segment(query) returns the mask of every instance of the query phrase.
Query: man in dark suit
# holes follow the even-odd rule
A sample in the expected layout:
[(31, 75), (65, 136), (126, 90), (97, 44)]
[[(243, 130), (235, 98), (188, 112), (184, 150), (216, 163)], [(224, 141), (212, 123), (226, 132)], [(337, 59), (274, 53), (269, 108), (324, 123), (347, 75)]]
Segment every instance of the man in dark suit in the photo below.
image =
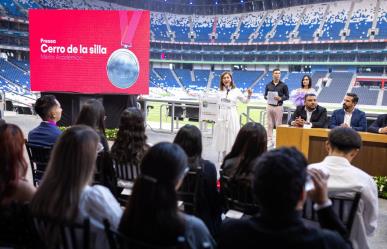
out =
[(330, 121), (329, 128), (332, 129), (339, 126), (344, 127), (348, 127), (352, 128), (357, 131), (367, 131), (367, 122), (365, 113), (355, 108), (357, 104), (359, 99), (357, 95), (353, 93), (347, 93), (343, 101), (343, 109), (339, 109), (334, 111)]
[(305, 102), (304, 106), (298, 106), (292, 116), (288, 123), (289, 125), (297, 127), (302, 127), (307, 126), (313, 128), (325, 128), (327, 120), (327, 110), (323, 107), (319, 106), (317, 103), (317, 98), (315, 94), (306, 94), (304, 98)]
[(307, 193), (305, 187), (307, 177), (306, 160), (302, 154), (294, 148), (281, 148), (264, 153), (254, 164), (255, 171), (253, 183), (254, 187), (254, 193), (261, 207), (261, 211), (259, 215), (243, 219), (226, 221), (222, 226), (218, 242), (218, 249), (250, 248), (271, 249), (289, 248), (306, 249), (326, 249), (351, 248), (350, 243), (345, 239), (348, 235), (347, 230), (333, 211), (327, 192), (327, 176), (319, 170), (308, 171), (315, 188), (309, 191), (308, 195), (318, 205), (315, 205), (321, 227), (326, 229), (307, 227), (301, 219), (301, 213)]
[(377, 121), (376, 119), (368, 129), (369, 132), (377, 133), (382, 134), (387, 134), (387, 114), (383, 114), (378, 116)]
[(28, 142), (34, 145), (40, 146), (44, 146), (48, 147), (53, 146), (57, 139), (61, 133), (61, 130), (56, 126), (56, 122), (60, 120), (62, 113), (62, 109), (59, 103), (53, 95), (44, 95), (37, 99), (35, 106), (35, 111), (43, 120), (40, 125), (29, 132), (28, 137)]

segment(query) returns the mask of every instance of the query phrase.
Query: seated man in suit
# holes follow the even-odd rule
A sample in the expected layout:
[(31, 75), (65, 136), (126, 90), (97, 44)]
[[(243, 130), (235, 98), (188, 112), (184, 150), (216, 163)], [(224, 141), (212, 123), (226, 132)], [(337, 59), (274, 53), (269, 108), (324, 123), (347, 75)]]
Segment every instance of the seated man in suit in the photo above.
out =
[(350, 236), (354, 249), (367, 249), (371, 248), (368, 242), (368, 237), (372, 235), (375, 231), (377, 226), (378, 208), (378, 194), (376, 184), (372, 177), (365, 172), (355, 166), (351, 165), (351, 161), (355, 158), (361, 148), (362, 140), (358, 132), (352, 129), (341, 127), (337, 127), (329, 132), (326, 146), (328, 154), (322, 162), (309, 165), (309, 168), (319, 169), (330, 175), (328, 182), (328, 189), (343, 193), (350, 191), (356, 191), (361, 192), (361, 197), (358, 209), (354, 221)]
[(314, 128), (325, 128), (327, 120), (327, 110), (323, 107), (319, 106), (317, 103), (317, 98), (315, 94), (306, 94), (304, 98), (304, 106), (298, 106), (288, 123), (289, 125), (297, 127), (302, 127), (306, 126)]
[(383, 114), (378, 116), (377, 120), (375, 120), (369, 128), (368, 131), (370, 132), (382, 134), (387, 134), (387, 114)]
[(344, 127), (350, 127), (357, 131), (367, 131), (367, 122), (365, 113), (355, 108), (357, 104), (359, 99), (357, 95), (353, 93), (347, 93), (343, 101), (343, 109), (339, 109), (334, 111), (330, 120), (329, 128), (332, 129), (339, 126)]
[(57, 100), (54, 95), (44, 95), (37, 99), (35, 106), (35, 111), (43, 120), (40, 125), (29, 132), (28, 137), (28, 142), (34, 145), (50, 147), (53, 146), (57, 139), (61, 133), (61, 130), (57, 127), (56, 122), (60, 120), (62, 112), (62, 109), (59, 102)]
[[(342, 238), (347, 235), (346, 229), (333, 211), (327, 192), (327, 176), (318, 170), (311, 170), (309, 174), (314, 185), (314, 189), (309, 192), (310, 197), (316, 204), (320, 224), (324, 229), (307, 227), (302, 221), (301, 213), (307, 194), (305, 187), (307, 177), (306, 160), (302, 154), (294, 148), (280, 148), (264, 153), (254, 164), (255, 171), (253, 181), (254, 193), (262, 209), (259, 215), (239, 220), (229, 220), (222, 225), (218, 242), (218, 249), (231, 248), (255, 248), (266, 249), (270, 248), (327, 249), (350, 248), (350, 243)], [(333, 231), (326, 230), (331, 229), (340, 233), (343, 237)]]

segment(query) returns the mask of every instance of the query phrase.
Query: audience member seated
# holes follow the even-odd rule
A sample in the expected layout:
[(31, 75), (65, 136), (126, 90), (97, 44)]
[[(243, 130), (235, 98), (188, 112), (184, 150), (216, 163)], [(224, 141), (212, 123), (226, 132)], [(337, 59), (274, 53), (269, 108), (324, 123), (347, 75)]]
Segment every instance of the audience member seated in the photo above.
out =
[(116, 139), (111, 149), (111, 153), (112, 159), (119, 163), (126, 163), (126, 164), (139, 166), (143, 157), (149, 148), (149, 146), (147, 143), (147, 137), (145, 133), (145, 122), (144, 117), (141, 111), (135, 107), (131, 107), (126, 109), (122, 112), (119, 125)]
[(345, 227), (333, 211), (327, 194), (326, 177), (321, 171), (315, 170), (309, 172), (315, 188), (308, 193), (310, 197), (315, 202), (320, 224), (323, 229), (312, 228), (306, 227), (301, 218), (301, 213), (307, 194), (305, 187), (307, 175), (307, 162), (304, 156), (294, 148), (280, 148), (268, 152), (262, 155), (255, 164), (255, 170), (253, 182), (255, 194), (262, 210), (259, 215), (247, 219), (231, 220), (222, 225), (218, 247), (219, 249), (230, 248), (295, 248), (302, 249), (312, 248), (317, 249), (350, 248), (350, 243), (346, 241), (338, 233), (326, 229), (331, 229), (345, 234)]
[(218, 232), (221, 222), (221, 209), (220, 198), (217, 186), (217, 174), (215, 165), (211, 162), (202, 158), (202, 135), (199, 129), (195, 126), (187, 124), (179, 130), (174, 140), (174, 143), (179, 145), (186, 153), (188, 157), (188, 163), (190, 170), (196, 171), (200, 171), (201, 180), (200, 178), (196, 199), (197, 203), (195, 215), (204, 221), (212, 235), (215, 236)]
[[(76, 222), (81, 223), (86, 218), (90, 219), (92, 237), (90, 248), (107, 248), (107, 242), (105, 239), (103, 228), (103, 219), (107, 219), (114, 228), (117, 227), (122, 214), (122, 209), (111, 193), (107, 188), (98, 185), (90, 186), (95, 169), (95, 162), (99, 140), (99, 135), (92, 129), (84, 125), (76, 125), (66, 130), (61, 136), (53, 149), (52, 155), (42, 182), (39, 187), (31, 203), (31, 210), (33, 215), (46, 217), (65, 222)], [(55, 236), (46, 233), (44, 238), (50, 245), (56, 245)]]
[(119, 226), (119, 231), (123, 234), (132, 239), (150, 244), (162, 246), (177, 245), (180, 238), (184, 237), (187, 243), (189, 248), (203, 248), (205, 244), (208, 248), (215, 248), (215, 243), (204, 223), (198, 218), (179, 212), (177, 206), (177, 195), (176, 190), (181, 184), (185, 175), (189, 169), (187, 166), (188, 162), (184, 151), (177, 145), (165, 142), (157, 144), (149, 149), (148, 153), (144, 157), (141, 164), (141, 175), (137, 178), (133, 188), (132, 195), (127, 205)]
[(297, 127), (318, 128), (325, 128), (327, 121), (327, 110), (323, 107), (319, 106), (317, 102), (317, 98), (315, 94), (306, 94), (304, 98), (305, 98), (305, 104), (301, 106), (297, 106), (296, 110), (292, 115), (288, 123), (289, 125)]
[(50, 147), (54, 145), (57, 139), (62, 132), (57, 126), (56, 123), (61, 119), (62, 109), (60, 104), (53, 95), (44, 95), (37, 99), (35, 106), (35, 112), (41, 117), (42, 121), (39, 126), (30, 131), (28, 135), (28, 141), (33, 145)]
[(359, 99), (357, 95), (353, 93), (347, 93), (343, 101), (343, 109), (339, 109), (334, 111), (330, 120), (329, 128), (332, 129), (339, 126), (344, 127), (348, 127), (352, 128), (357, 131), (367, 131), (367, 123), (366, 116), (364, 112), (357, 109), (356, 106)]
[(304, 104), (305, 96), (307, 94), (315, 94), (316, 96), (316, 91), (313, 87), (312, 89), (312, 78), (308, 75), (304, 75), (301, 81), (301, 87), (292, 91), (290, 94), (290, 99), (296, 107), (305, 105)]
[(387, 134), (387, 114), (381, 114), (383, 115), (379, 115), (377, 118), (368, 129), (369, 132), (383, 134)]
[(267, 151), (267, 134), (265, 128), (261, 124), (253, 122), (249, 122), (242, 127), (238, 133), (237, 137), (230, 153), (227, 154), (221, 167), (223, 174), (227, 176), (241, 184), (244, 184), (251, 187), (251, 183), (254, 174), (253, 161), (263, 153)]
[(372, 177), (360, 169), (351, 165), (351, 162), (359, 152), (362, 141), (360, 136), (355, 130), (343, 127), (339, 127), (330, 131), (327, 144), (328, 156), (322, 162), (310, 165), (309, 168), (322, 169), (325, 173), (330, 175), (328, 182), (328, 188), (336, 191), (341, 189), (344, 193), (346, 190), (362, 192), (358, 210), (355, 218), (350, 236), (354, 249), (366, 249), (370, 248), (366, 237), (373, 235), (377, 225), (378, 203), (377, 187)]
[(77, 119), (76, 124), (79, 125), (81, 124), (86, 125), (92, 128), (96, 131), (100, 138), (100, 142), (103, 146), (105, 152), (109, 152), (109, 146), (106, 138), (105, 129), (105, 111), (104, 107), (100, 101), (96, 99), (91, 99), (87, 101), (86, 101), (81, 110), (79, 114)]
[(5, 124), (0, 126), (0, 202), (0, 206), (8, 205), (14, 202), (18, 202), (22, 203), (26, 202), (30, 202), (35, 192), (35, 186), (27, 181), (26, 176), (28, 165), (24, 157), (24, 137), (22, 132), (19, 127), (13, 124)]

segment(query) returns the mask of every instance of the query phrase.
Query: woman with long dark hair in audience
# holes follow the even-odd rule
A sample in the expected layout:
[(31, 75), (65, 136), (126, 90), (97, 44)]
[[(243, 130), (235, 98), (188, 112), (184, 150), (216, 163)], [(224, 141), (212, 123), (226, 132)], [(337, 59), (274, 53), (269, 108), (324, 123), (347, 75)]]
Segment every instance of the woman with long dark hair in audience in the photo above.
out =
[(110, 151), (109, 150), (108, 142), (107, 142), (105, 130), (105, 110), (103, 105), (100, 100), (95, 99), (91, 99), (86, 101), (81, 110), (78, 116), (76, 123), (77, 125), (81, 124), (86, 125), (94, 129), (98, 134), (100, 138), (100, 143), (103, 145), (105, 153), (106, 152)]
[(0, 206), (7, 205), (13, 202), (18, 202), (22, 203), (30, 201), (35, 193), (35, 186), (27, 181), (26, 176), (28, 165), (24, 157), (24, 146), (25, 140), (22, 132), (19, 127), (13, 124), (4, 124), (0, 126)]
[(188, 171), (187, 160), (185, 153), (178, 145), (164, 142), (151, 147), (143, 159), (141, 165), (141, 175), (137, 178), (133, 188), (132, 194), (120, 223), (119, 227), (119, 231), (130, 238), (150, 244), (163, 246), (176, 245), (179, 238), (184, 237), (190, 248), (203, 248), (204, 245), (208, 248), (214, 248), (215, 243), (204, 223), (198, 218), (180, 212), (177, 207), (177, 195), (176, 190), (181, 184), (185, 175)]
[[(113, 228), (117, 227), (122, 214), (122, 209), (116, 200), (108, 189), (99, 185), (90, 186), (95, 169), (95, 164), (99, 140), (98, 134), (92, 128), (82, 125), (77, 125), (65, 130), (55, 145), (42, 182), (37, 191), (31, 203), (31, 210), (34, 215), (48, 217), (59, 221), (76, 222), (81, 222), (86, 218), (90, 219), (91, 227), (93, 232), (102, 234), (94, 237), (97, 239), (91, 248), (103, 248), (107, 245), (98, 240), (104, 239), (102, 222), (105, 218), (111, 223)], [(53, 246), (56, 243), (55, 236), (47, 236), (46, 241)]]
[(140, 165), (142, 159), (149, 147), (146, 142), (147, 138), (145, 134), (145, 122), (143, 114), (138, 108), (130, 107), (123, 111), (121, 115), (119, 127), (117, 134), (117, 137), (111, 149), (111, 155), (114, 160), (120, 163), (126, 163), (132, 165)]
[(267, 134), (265, 128), (261, 124), (254, 122), (249, 122), (244, 125), (241, 129), (238, 134), (235, 142), (230, 153), (226, 156), (222, 165), (221, 166), (224, 175), (228, 176), (233, 179), (238, 180), (243, 180), (246, 184), (251, 185), (251, 180), (253, 176), (253, 171), (252, 164), (253, 160), (260, 156), (262, 154), (267, 151)]
[(195, 126), (187, 124), (182, 127), (178, 132), (174, 140), (174, 143), (180, 145), (186, 153), (188, 157), (188, 163), (190, 170), (196, 171), (200, 173), (201, 179), (200, 178), (196, 199), (198, 204), (196, 208), (196, 215), (204, 221), (212, 235), (216, 237), (221, 221), (221, 211), (219, 195), (217, 188), (217, 174), (215, 165), (211, 162), (202, 158), (202, 135), (199, 129)]

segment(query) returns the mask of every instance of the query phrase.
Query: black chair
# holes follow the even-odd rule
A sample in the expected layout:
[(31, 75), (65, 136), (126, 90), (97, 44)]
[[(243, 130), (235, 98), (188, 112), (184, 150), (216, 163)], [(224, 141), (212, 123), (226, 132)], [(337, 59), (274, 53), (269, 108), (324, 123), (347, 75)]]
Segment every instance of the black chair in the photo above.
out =
[[(126, 163), (121, 163), (114, 160), (113, 161), (114, 169), (116, 177), (117, 183), (117, 187), (118, 189), (116, 197), (120, 203), (121, 205), (125, 205), (128, 199), (128, 194), (129, 196), (135, 180), (140, 174), (140, 169), (139, 165), (133, 165)], [(127, 192), (127, 194), (123, 194), (123, 191)]]
[(189, 248), (186, 244), (185, 239), (184, 237), (178, 238), (176, 244), (177, 245), (169, 246), (163, 246), (155, 245), (129, 238), (122, 234), (118, 232), (114, 231), (110, 228), (110, 223), (106, 220), (104, 220), (105, 232), (108, 239), (110, 249), (180, 249)]
[(32, 221), (27, 204), (13, 203), (5, 206), (0, 206), (0, 248), (42, 248), (43, 244), (39, 238)]
[[(361, 196), (360, 192), (350, 191), (352, 192), (329, 192), (329, 197), (332, 202), (332, 207), (334, 211), (338, 216), (341, 221), (347, 229), (349, 235), (350, 234), (354, 220), (355, 219), (357, 210)], [(318, 226), (318, 219), (317, 214), (313, 207), (314, 203), (308, 198), (304, 205), (302, 216), (306, 220), (308, 224), (314, 226)]]
[(46, 248), (77, 249), (91, 249), (90, 240), (90, 223), (89, 219), (85, 219), (82, 223), (76, 223), (59, 221), (51, 218), (34, 216), (33, 218), (36, 229), (41, 239), (44, 243)]
[(28, 142), (25, 143), (30, 162), (31, 170), (32, 168), (33, 183), (36, 188), (39, 184), (42, 178), (43, 178), (44, 172), (49, 161), (51, 152), (52, 151), (52, 147), (37, 146), (32, 144)]
[[(187, 117), (189, 121), (198, 122), (199, 120), (199, 105), (191, 104), (186, 104), (186, 115), (185, 113), (186, 119)], [(190, 107), (192, 106), (197, 106), (195, 107)]]
[(251, 187), (243, 182), (234, 179), (225, 175), (220, 170), (220, 192), (223, 199), (225, 210), (234, 210), (242, 213), (245, 215), (253, 215), (259, 212), (260, 208), (253, 195)]
[(96, 161), (96, 169), (94, 175), (94, 179), (93, 184), (95, 184), (102, 185), (106, 187), (111, 191), (113, 195), (116, 195), (118, 190), (117, 189), (117, 180), (114, 168), (113, 167), (113, 162), (112, 160), (109, 152), (108, 152), (103, 151), (98, 153)]
[(181, 186), (180, 187), (177, 192), (178, 198), (179, 200), (183, 202), (183, 209), (185, 213), (196, 215), (197, 207), (197, 198), (200, 185), (200, 183), (202, 176), (202, 170), (200, 167), (196, 169), (190, 169), (185, 177)]
[[(183, 120), (184, 118), (183, 116), (184, 112), (184, 108), (180, 106), (174, 106), (174, 120)], [(172, 115), (172, 103), (167, 103), (171, 106), (168, 106), (168, 116), (171, 117)], [(181, 103), (175, 103), (175, 105), (181, 105)]]

